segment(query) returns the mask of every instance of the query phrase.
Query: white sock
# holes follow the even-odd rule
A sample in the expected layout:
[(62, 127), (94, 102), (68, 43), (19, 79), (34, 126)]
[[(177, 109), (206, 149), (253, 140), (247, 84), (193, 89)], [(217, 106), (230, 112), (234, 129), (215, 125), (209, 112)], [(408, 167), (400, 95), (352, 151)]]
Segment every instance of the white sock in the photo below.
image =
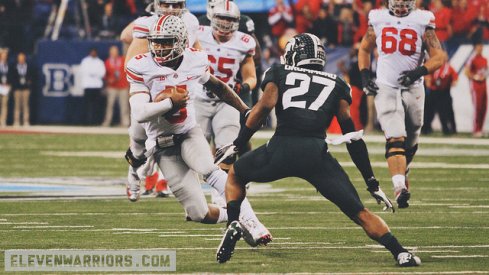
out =
[(240, 220), (253, 220), (259, 223), (259, 221), (251, 206), (251, 205), (247, 198), (245, 198), (242, 203), (241, 205), (240, 212)]
[[(227, 182), (227, 173), (219, 169), (211, 173), (207, 178), (207, 183), (215, 189), (219, 194), (221, 196), (225, 199), (225, 193), (224, 195), (226, 180)], [(252, 208), (247, 198), (245, 198), (241, 204), (240, 213), (240, 220), (246, 220), (251, 219), (255, 221), (260, 222), (259, 221)], [(226, 219), (227, 221), (227, 214)]]
[(218, 223), (222, 223), (227, 222), (228, 218), (227, 214), (227, 210), (224, 208), (219, 207), (218, 210), (219, 208), (219, 216), (217, 222)]
[(227, 173), (220, 169), (218, 169), (214, 171), (207, 177), (206, 182), (218, 192), (220, 196), (224, 197), (225, 186), (227, 179)]
[(394, 188), (395, 193), (397, 193), (401, 191), (402, 189), (406, 188), (405, 181), (405, 175), (397, 174), (392, 177), (392, 180)]

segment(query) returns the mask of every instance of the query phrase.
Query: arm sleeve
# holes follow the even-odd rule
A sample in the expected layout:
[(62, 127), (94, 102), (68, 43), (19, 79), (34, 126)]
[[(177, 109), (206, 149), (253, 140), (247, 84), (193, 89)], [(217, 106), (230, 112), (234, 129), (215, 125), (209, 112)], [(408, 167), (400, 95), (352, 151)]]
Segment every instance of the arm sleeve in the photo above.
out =
[[(362, 138), (358, 140), (354, 141), (347, 145), (347, 149), (352, 160), (362, 175), (362, 176), (366, 182), (369, 179), (374, 176), (369, 157), (367, 148), (365, 143)], [(339, 122), (341, 128), (343, 133), (344, 134), (355, 131), (354, 125), (352, 120), (349, 118)]]
[(149, 121), (155, 118), (160, 115), (162, 115), (171, 110), (173, 106), (172, 102), (170, 98), (168, 98), (159, 102), (150, 102), (150, 95), (145, 93), (137, 93), (139, 94), (134, 94), (130, 97), (129, 101), (131, 109), (131, 115), (134, 119), (140, 123)]

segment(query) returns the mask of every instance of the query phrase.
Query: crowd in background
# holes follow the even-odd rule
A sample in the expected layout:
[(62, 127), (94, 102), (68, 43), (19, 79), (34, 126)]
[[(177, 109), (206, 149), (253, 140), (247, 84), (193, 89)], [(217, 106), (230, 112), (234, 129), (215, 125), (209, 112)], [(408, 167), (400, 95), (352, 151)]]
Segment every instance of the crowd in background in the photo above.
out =
[[(353, 95), (359, 98), (355, 101), (361, 103), (353, 112), (357, 126), (368, 129), (374, 129), (375, 115), (370, 104), (361, 91), (356, 63), (356, 50), (360, 41), (368, 29), (368, 14), (371, 9), (380, 8), (386, 4), (387, 0), (276, 0), (276, 5), (266, 14), (248, 14), (258, 22), (256, 33), (262, 48), (262, 68), (266, 69), (272, 64), (278, 62), (286, 41), (297, 33), (310, 32), (315, 34), (325, 42), (329, 52), (338, 47), (352, 48), (350, 54), (343, 62), (338, 63), (338, 73), (342, 74), (353, 86)], [(148, 1), (134, 0), (87, 0), (83, 1), (68, 1), (68, 7), (60, 33), (60, 38), (69, 39), (117, 40), (122, 29), (131, 21), (144, 13)], [(53, 24), (56, 7), (60, 6), (61, 0), (0, 0), (0, 48), (11, 49), (10, 62), (15, 63), (15, 56), (22, 51), (29, 57), (33, 55), (36, 41), (42, 38), (49, 38), (50, 32), (48, 25)], [(489, 0), (422, 0), (417, 2), (418, 8), (432, 11), (435, 15), (436, 33), (442, 44), (451, 56), (458, 44), (479, 41), (489, 41)], [(108, 104), (110, 108), (115, 103), (114, 90), (113, 76), (104, 76)], [(429, 122), (435, 109), (439, 108), (433, 101), (433, 96), (427, 96), (428, 117), (424, 122)], [(96, 120), (106, 126), (111, 124), (112, 112), (108, 110), (105, 118)], [(447, 134), (457, 132), (454, 124), (443, 131)], [(118, 105), (122, 113), (128, 112), (125, 106)], [(443, 115), (452, 116), (449, 111), (442, 110)], [(426, 85), (431, 88), (436, 79)], [(127, 125), (125, 117), (120, 124)], [(425, 127), (424, 132), (428, 133), (432, 130)], [(0, 95), (2, 103), (5, 97)], [(84, 18), (89, 18), (87, 25)], [(269, 24), (261, 24), (263, 20)]]

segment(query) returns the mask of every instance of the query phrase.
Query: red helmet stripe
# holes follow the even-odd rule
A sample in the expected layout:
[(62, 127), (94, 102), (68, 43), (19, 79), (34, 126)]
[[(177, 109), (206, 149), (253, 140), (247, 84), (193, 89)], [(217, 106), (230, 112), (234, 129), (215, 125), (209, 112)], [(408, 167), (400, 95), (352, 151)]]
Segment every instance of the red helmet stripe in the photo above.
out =
[(227, 0), (226, 1), (226, 10), (229, 11), (230, 9), (230, 7), (229, 2), (231, 1)]
[(161, 31), (165, 21), (168, 16), (169, 15), (164, 15), (160, 17), (157, 22), (155, 30), (157, 31)]

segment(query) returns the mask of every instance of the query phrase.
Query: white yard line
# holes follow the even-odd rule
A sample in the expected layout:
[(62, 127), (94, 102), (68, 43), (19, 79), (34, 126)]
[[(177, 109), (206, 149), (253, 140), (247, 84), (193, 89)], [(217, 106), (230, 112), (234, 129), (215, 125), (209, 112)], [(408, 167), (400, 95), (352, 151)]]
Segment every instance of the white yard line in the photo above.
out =
[(488, 258), (489, 256), (489, 255), (433, 255), (429, 257), (436, 258)]
[(33, 228), (31, 229), (40, 228), (92, 228), (95, 226), (85, 225), (75, 226), (63, 225), (57, 226), (54, 225), (50, 226), (15, 226), (12, 228), (23, 229), (28, 229)]
[(0, 222), (0, 225), (44, 225), (49, 224), (48, 222)]

